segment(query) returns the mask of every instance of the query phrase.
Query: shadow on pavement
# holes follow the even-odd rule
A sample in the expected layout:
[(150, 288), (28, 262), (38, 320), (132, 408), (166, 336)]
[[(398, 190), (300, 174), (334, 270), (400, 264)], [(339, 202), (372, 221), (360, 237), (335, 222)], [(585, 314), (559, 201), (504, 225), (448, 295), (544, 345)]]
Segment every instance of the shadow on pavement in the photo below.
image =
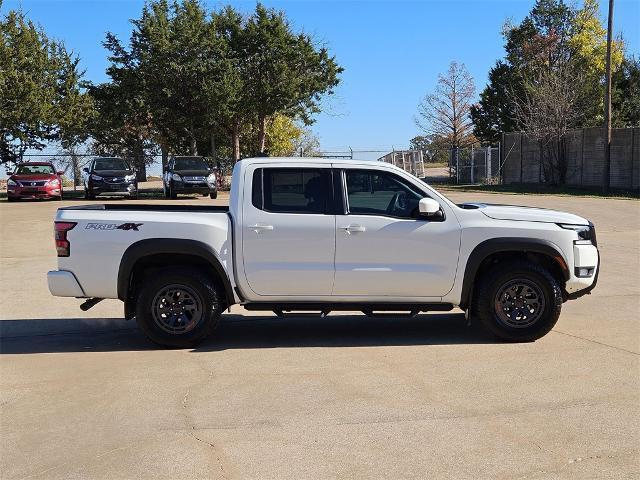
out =
[[(196, 352), (220, 351), (230, 349), (265, 348), (388, 346), (477, 344), (495, 343), (476, 325), (467, 328), (464, 314), (424, 314), (413, 318), (368, 318), (362, 315), (337, 315), (324, 318), (223, 315), (223, 321), (213, 336), (191, 351)], [(65, 352), (89, 352), (154, 350), (162, 348), (152, 344), (138, 331), (135, 322), (121, 319), (24, 319), (22, 320), (0, 320), (0, 355)]]

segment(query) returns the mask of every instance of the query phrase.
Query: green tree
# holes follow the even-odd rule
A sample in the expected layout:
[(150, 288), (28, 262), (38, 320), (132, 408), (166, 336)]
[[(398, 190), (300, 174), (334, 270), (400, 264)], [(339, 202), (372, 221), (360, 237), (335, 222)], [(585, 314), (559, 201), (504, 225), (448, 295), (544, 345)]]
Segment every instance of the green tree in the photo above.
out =
[(640, 126), (640, 60), (634, 56), (624, 59), (621, 65), (614, 73), (612, 77), (612, 83), (613, 87), (612, 96), (613, 123), (614, 127), (636, 127)]
[(21, 11), (11, 10), (0, 21), (0, 163), (20, 161), (27, 149), (43, 149), (49, 142), (60, 142), (65, 146), (78, 144), (85, 139), (85, 126), (92, 114), (92, 102), (81, 86), (83, 73), (78, 68), (78, 58), (68, 52), (62, 43), (49, 39), (43, 30), (35, 26)]
[(498, 61), (489, 73), (489, 83), (481, 93), (479, 102), (471, 106), (470, 115), (474, 127), (473, 134), (484, 143), (496, 145), (501, 140), (502, 132), (514, 131), (518, 129), (511, 102), (511, 97), (513, 89), (522, 87), (522, 83), (514, 78), (517, 74), (514, 67), (502, 61)]
[[(597, 125), (602, 121), (603, 100), (604, 52), (606, 48), (606, 32), (599, 17), (597, 0), (585, 0), (581, 8), (572, 7), (561, 0), (537, 0), (531, 11), (519, 25), (506, 24), (503, 30), (505, 42), (505, 59), (497, 62), (490, 72), (488, 84), (481, 93), (479, 102), (474, 106), (471, 113), (474, 125), (474, 132), (482, 142), (491, 143), (498, 141), (503, 132), (525, 129), (515, 112), (517, 101), (523, 99), (540, 78), (556, 72), (565, 79), (572, 78), (577, 82), (572, 93), (578, 93), (576, 104), (581, 104), (585, 110), (571, 127)], [(612, 64), (617, 67), (622, 59), (623, 44), (620, 40), (615, 43)]]
[(262, 4), (258, 3), (254, 13), (248, 20), (243, 37), (246, 56), (243, 60), (244, 69), (249, 87), (246, 91), (249, 103), (255, 113), (258, 124), (258, 150), (264, 153), (266, 142), (266, 128), (268, 119), (278, 113), (283, 113), (290, 117), (299, 118), (306, 124), (312, 123), (312, 115), (320, 111), (320, 101), (323, 95), (333, 93), (333, 89), (339, 82), (339, 75), (343, 70), (329, 54), (327, 48), (317, 48), (310, 36), (302, 33), (294, 33), (283, 12), (265, 8)]

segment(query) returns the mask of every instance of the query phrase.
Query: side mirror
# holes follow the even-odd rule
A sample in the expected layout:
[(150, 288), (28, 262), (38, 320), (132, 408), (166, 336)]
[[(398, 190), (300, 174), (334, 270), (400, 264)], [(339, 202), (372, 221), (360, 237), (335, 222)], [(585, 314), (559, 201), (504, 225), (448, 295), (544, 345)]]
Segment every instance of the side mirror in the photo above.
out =
[(83, 171), (86, 173), (90, 173), (89, 169), (90, 168), (86, 167), (82, 169), (84, 170)]
[(57, 173), (56, 171), (57, 175), (61, 176), (64, 175), (65, 172), (63, 171), (57, 171)]
[(426, 197), (419, 200), (418, 208), (420, 216), (428, 218), (436, 216), (440, 211), (440, 205), (437, 201), (427, 197)]
[(15, 172), (7, 171), (6, 173), (7, 177), (9, 177), (13, 175), (14, 175)]

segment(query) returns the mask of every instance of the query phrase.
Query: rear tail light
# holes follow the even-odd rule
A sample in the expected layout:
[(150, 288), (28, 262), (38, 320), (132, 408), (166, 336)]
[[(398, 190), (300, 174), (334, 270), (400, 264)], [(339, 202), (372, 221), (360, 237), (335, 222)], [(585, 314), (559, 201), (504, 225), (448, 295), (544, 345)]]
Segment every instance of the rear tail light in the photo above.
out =
[(75, 227), (77, 223), (75, 222), (64, 222), (56, 221), (54, 225), (54, 234), (57, 253), (57, 257), (68, 257), (70, 254), (70, 243), (67, 238), (67, 232)]

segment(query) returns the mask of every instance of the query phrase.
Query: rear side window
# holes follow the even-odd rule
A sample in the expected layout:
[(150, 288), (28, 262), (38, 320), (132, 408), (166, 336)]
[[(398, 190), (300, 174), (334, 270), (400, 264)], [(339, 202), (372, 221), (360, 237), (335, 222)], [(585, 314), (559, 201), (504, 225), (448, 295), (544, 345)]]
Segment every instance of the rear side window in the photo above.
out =
[(300, 168), (262, 168), (254, 171), (252, 189), (252, 203), (255, 207), (266, 211), (278, 213), (300, 213), (323, 214), (329, 211), (331, 196), (330, 169)]

